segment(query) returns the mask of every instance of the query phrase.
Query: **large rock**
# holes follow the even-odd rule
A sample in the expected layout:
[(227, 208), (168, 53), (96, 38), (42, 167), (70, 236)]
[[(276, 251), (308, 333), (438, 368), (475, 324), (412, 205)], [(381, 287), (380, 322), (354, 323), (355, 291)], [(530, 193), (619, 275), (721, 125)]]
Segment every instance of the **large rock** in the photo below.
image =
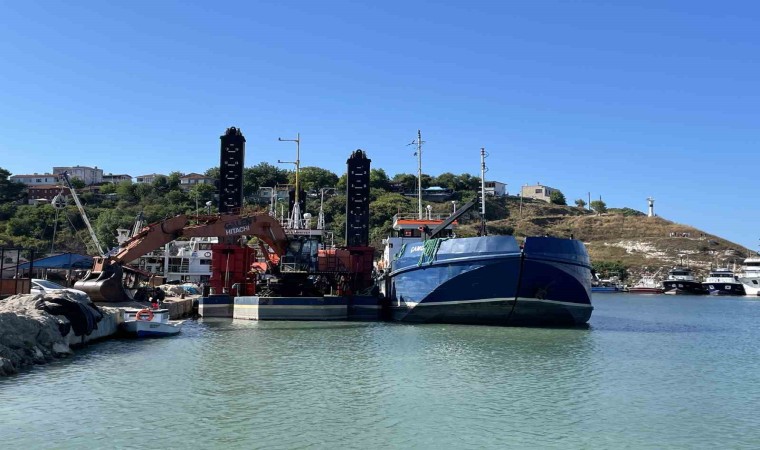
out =
[(43, 294), (30, 294), (13, 296), (0, 302), (0, 376), (13, 374), (26, 365), (46, 363), (56, 357), (68, 355), (72, 351), (63, 336), (61, 330), (68, 331), (70, 325), (67, 319), (54, 316), (42, 310), (45, 299)]
[(95, 339), (100, 339), (111, 335), (116, 332), (121, 316), (117, 308), (97, 308), (86, 295), (67, 292), (56, 293), (17, 295), (0, 302), (0, 376), (16, 373), (20, 368), (33, 364), (40, 364), (71, 353), (71, 345), (82, 344)]

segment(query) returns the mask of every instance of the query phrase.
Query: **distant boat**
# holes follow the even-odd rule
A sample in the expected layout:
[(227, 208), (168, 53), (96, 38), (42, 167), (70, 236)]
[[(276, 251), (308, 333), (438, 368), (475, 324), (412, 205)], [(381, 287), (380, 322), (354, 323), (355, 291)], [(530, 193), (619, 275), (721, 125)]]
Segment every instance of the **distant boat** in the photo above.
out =
[(661, 283), (656, 280), (657, 273), (654, 274), (647, 274), (643, 275), (641, 279), (633, 286), (628, 289), (628, 292), (632, 293), (643, 294), (659, 294), (664, 292)]
[(610, 293), (623, 292), (625, 289), (618, 276), (612, 276), (606, 279), (599, 278), (597, 274), (593, 272), (593, 277), (591, 289), (591, 293)]
[(745, 295), (744, 285), (739, 281), (732, 271), (727, 268), (718, 268), (711, 271), (708, 276), (702, 284), (705, 290), (711, 295), (734, 296), (740, 296)]
[(692, 269), (680, 265), (676, 266), (668, 272), (668, 277), (663, 281), (664, 293), (671, 295), (702, 295), (707, 293), (701, 283), (694, 277)]
[(746, 295), (751, 295), (756, 296), (760, 295), (760, 255), (746, 258), (740, 270), (736, 275), (738, 279), (743, 285)]

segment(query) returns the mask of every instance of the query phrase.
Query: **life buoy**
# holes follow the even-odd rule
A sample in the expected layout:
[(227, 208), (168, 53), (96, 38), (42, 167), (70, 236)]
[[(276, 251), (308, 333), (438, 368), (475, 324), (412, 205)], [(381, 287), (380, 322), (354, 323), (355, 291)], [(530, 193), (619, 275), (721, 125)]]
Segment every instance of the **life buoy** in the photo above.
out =
[[(143, 309), (139, 311), (138, 311), (135, 317), (137, 321), (151, 321), (154, 317), (154, 312), (149, 309)], [(147, 318), (142, 318), (145, 316)]]
[(205, 252), (204, 255), (204, 257), (209, 258), (207, 257), (211, 257), (211, 252)]

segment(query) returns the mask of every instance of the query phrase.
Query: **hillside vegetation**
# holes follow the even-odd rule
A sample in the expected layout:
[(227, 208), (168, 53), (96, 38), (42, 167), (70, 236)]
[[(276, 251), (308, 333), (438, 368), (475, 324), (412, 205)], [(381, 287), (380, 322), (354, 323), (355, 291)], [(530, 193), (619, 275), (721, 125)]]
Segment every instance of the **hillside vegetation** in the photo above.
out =
[[(487, 197), (486, 216), (489, 234), (513, 234), (519, 237), (542, 235), (576, 238), (584, 242), (594, 263), (608, 263), (623, 267), (634, 277), (643, 271), (654, 271), (682, 262), (689, 264), (703, 273), (712, 265), (729, 265), (733, 262), (740, 263), (749, 253), (739, 245), (689, 226), (675, 223), (659, 217), (649, 217), (631, 208), (611, 209), (599, 214), (587, 209), (512, 197)], [(147, 222), (159, 221), (177, 214), (204, 213), (206, 201), (213, 200), (215, 188), (209, 185), (197, 185), (187, 191), (179, 186), (179, 173), (175, 172), (166, 177), (158, 177), (153, 184), (122, 184), (101, 186), (100, 193), (85, 192), (80, 195), (99, 239), (106, 248), (114, 247), (117, 228), (131, 228), (138, 213), (143, 213)], [(14, 246), (34, 250), (39, 254), (54, 250), (96, 254), (77, 208), (71, 203), (57, 213), (50, 204), (26, 205), (19, 186), (9, 184), (7, 171), (0, 171), (0, 205), (0, 246)], [(370, 241), (373, 246), (381, 248), (383, 239), (390, 234), (393, 215), (399, 212), (416, 212), (417, 200), (391, 191), (393, 185), (408, 192), (415, 190), (416, 176), (398, 173), (391, 179), (380, 169), (371, 169)], [(316, 167), (302, 168), (301, 181), (307, 193), (306, 210), (316, 219), (320, 206), (320, 196), (315, 194), (322, 188), (329, 188), (323, 206), (328, 229), (333, 232), (336, 244), (342, 245), (345, 225), (345, 178)], [(468, 174), (457, 175), (446, 173), (436, 177), (423, 175), (423, 187), (438, 185), (455, 191), (454, 197), (444, 202), (424, 202), (431, 207), (432, 213), (446, 216), (451, 213), (454, 199), (459, 206), (476, 197), (480, 179)], [(266, 212), (270, 205), (254, 196), (259, 186), (293, 183), (293, 173), (262, 163), (244, 170), (244, 186), (248, 210)], [(479, 207), (475, 207), (459, 221), (458, 236), (475, 236), (480, 222)], [(205, 174), (218, 177), (218, 169), (212, 167)], [(51, 243), (55, 229), (55, 244)]]

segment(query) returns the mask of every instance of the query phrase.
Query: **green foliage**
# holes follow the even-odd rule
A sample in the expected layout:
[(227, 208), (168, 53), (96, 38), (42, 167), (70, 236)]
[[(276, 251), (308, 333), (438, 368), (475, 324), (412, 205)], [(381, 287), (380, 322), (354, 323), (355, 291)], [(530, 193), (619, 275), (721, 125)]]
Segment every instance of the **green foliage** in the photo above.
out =
[[(302, 167), (299, 171), (299, 180), (300, 188), (306, 192), (313, 191), (317, 191), (321, 188), (326, 187), (335, 187), (339, 179), (337, 175), (330, 171), (316, 167)], [(295, 173), (291, 172), (289, 175), (289, 183), (295, 185)]]
[(626, 207), (622, 208), (610, 208), (607, 210), (609, 213), (620, 214), (624, 216), (630, 217), (639, 216), (644, 216), (646, 215), (642, 212), (631, 208)]
[(370, 169), (370, 187), (377, 189), (388, 190), (390, 185), (390, 180), (386, 173), (383, 169)]
[(564, 195), (561, 191), (557, 190), (554, 190), (550, 195), (550, 201), (552, 204), (561, 205), (566, 205), (566, 199)]
[(84, 181), (77, 177), (74, 177), (70, 178), (70, 183), (73, 188), (77, 190), (80, 190), (86, 187), (86, 185)]
[(11, 181), (9, 178), (11, 174), (7, 169), (0, 168), (0, 203), (14, 202), (22, 198), (25, 187), (22, 183)]
[(202, 208), (205, 209), (205, 203), (208, 201), (212, 201), (216, 192), (216, 188), (212, 185), (202, 183), (194, 185), (188, 192), (188, 197), (194, 201), (197, 201)]
[(207, 169), (204, 173), (205, 176), (213, 178), (216, 180), (220, 180), (220, 168), (218, 167), (214, 167)]
[(417, 182), (417, 178), (415, 175), (404, 173), (394, 175), (392, 182), (402, 184), (404, 192), (411, 192), (416, 190)]
[(288, 183), (288, 171), (265, 162), (263, 162), (254, 166), (243, 169), (243, 184), (244, 196), (248, 197), (254, 194), (261, 187), (274, 187), (277, 185)]
[(608, 278), (612, 276), (618, 276), (621, 281), (625, 281), (628, 277), (628, 267), (620, 261), (594, 261), (592, 264), (592, 268), (600, 278)]
[(575, 204), (578, 208), (583, 209), (588, 204), (584, 200), (579, 198), (575, 200)]
[(606, 203), (601, 200), (595, 200), (591, 202), (590, 207), (598, 214), (602, 214), (607, 212), (607, 210)]

